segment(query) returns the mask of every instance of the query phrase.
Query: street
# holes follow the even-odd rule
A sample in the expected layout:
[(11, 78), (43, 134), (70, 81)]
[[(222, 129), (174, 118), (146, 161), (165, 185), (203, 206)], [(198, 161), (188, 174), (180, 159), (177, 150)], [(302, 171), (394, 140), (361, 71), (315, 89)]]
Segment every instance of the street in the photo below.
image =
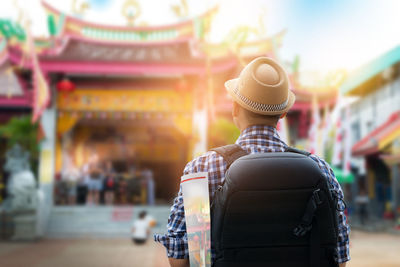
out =
[[(2, 267), (24, 267), (28, 266), (33, 267), (46, 267), (81, 266), (85, 267), (96, 266), (107, 266), (123, 267), (127, 266), (154, 267), (159, 267), (168, 266), (164, 250), (160, 245), (150, 241), (146, 245), (142, 246), (133, 245), (130, 240), (116, 239), (100, 239), (94, 240), (84, 239), (64, 240), (49, 239), (39, 241), (35, 243), (0, 243), (0, 258)], [(384, 233), (369, 233), (357, 231), (352, 231), (351, 252), (352, 261), (346, 267), (366, 267), (370, 266), (379, 267), (396, 267), (400, 266), (400, 235), (392, 235)]]

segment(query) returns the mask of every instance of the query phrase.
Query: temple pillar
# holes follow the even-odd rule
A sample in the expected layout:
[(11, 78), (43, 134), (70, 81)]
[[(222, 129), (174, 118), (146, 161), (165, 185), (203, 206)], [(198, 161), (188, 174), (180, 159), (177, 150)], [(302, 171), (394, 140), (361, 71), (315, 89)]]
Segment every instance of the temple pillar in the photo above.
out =
[(193, 146), (192, 153), (192, 157), (196, 157), (207, 151), (207, 138), (208, 122), (207, 95), (208, 97), (207, 90), (207, 86), (206, 77), (199, 77), (199, 81), (198, 85), (195, 89), (194, 96), (193, 114), (192, 125), (192, 140)]
[(37, 218), (38, 218), (37, 225), (37, 232), (39, 236), (43, 236), (45, 232), (51, 209), (53, 205), (54, 178), (55, 172), (55, 154), (56, 132), (56, 108), (52, 107), (45, 110), (40, 118), (40, 122), (45, 135), (44, 139), (40, 143), (39, 166), (38, 176), (39, 186), (39, 204)]
[(38, 232), (43, 234), (49, 217), (50, 211), (53, 205), (54, 178), (55, 158), (56, 125), (56, 108), (49, 108), (43, 112), (40, 120), (43, 130), (45, 134), (45, 138), (41, 141), (40, 145), (39, 166), (38, 178), (42, 204), (39, 208), (39, 213)]

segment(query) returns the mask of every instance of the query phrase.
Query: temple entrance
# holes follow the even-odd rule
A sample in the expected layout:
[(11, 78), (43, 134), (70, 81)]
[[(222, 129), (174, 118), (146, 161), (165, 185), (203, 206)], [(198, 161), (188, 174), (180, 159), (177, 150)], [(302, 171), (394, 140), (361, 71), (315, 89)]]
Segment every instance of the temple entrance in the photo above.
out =
[(165, 118), (153, 119), (142, 115), (142, 118), (128, 119), (79, 118), (70, 130), (59, 137), (57, 166), (60, 171), (57, 176), (55, 204), (87, 204), (93, 201), (88, 194), (94, 177), (93, 170), (99, 171), (99, 180), (95, 182), (101, 185), (98, 202), (89, 204), (110, 204), (106, 196), (107, 178), (106, 171), (107, 165), (111, 166), (114, 176), (112, 192), (107, 194), (113, 194), (112, 203), (118, 205), (143, 204), (158, 204), (167, 203), (175, 196), (182, 171), (188, 158), (189, 148), (188, 137), (176, 127), (172, 120)]
[(57, 118), (55, 202), (60, 205), (89, 204), (125, 205), (136, 204), (150, 205), (170, 202), (176, 193), (184, 166), (192, 152), (196, 138), (192, 132), (193, 100), (191, 91), (187, 90), (183, 92), (172, 87), (173, 79), (160, 84), (149, 79), (129, 80), (128, 84), (117, 80), (103, 79), (100, 88), (98, 83), (92, 85), (86, 78), (77, 82), (82, 86), (71, 92), (60, 92), (57, 96)]

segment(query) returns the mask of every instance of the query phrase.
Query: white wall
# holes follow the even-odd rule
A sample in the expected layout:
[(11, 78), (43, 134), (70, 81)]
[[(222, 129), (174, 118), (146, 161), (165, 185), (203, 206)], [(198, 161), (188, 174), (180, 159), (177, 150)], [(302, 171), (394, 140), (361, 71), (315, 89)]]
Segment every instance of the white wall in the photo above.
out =
[(368, 135), (369, 133), (387, 121), (391, 114), (400, 110), (400, 76), (397, 79), (389, 83), (388, 83), (369, 94), (363, 97), (360, 97), (358, 100), (351, 104), (351, 126), (359, 122), (360, 134), (359, 139), (356, 135), (356, 131), (352, 131), (352, 146), (361, 139)]

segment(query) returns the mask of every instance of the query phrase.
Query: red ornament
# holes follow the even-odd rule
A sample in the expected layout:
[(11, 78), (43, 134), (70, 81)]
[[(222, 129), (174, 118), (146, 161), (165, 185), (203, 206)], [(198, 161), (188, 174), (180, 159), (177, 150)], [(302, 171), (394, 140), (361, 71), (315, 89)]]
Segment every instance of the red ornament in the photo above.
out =
[(175, 91), (181, 92), (186, 91), (188, 88), (188, 84), (186, 80), (184, 79), (180, 79), (177, 83), (175, 89), (177, 90)]
[(66, 78), (64, 78), (56, 84), (56, 87), (59, 92), (73, 92), (75, 89), (75, 84), (68, 79)]

